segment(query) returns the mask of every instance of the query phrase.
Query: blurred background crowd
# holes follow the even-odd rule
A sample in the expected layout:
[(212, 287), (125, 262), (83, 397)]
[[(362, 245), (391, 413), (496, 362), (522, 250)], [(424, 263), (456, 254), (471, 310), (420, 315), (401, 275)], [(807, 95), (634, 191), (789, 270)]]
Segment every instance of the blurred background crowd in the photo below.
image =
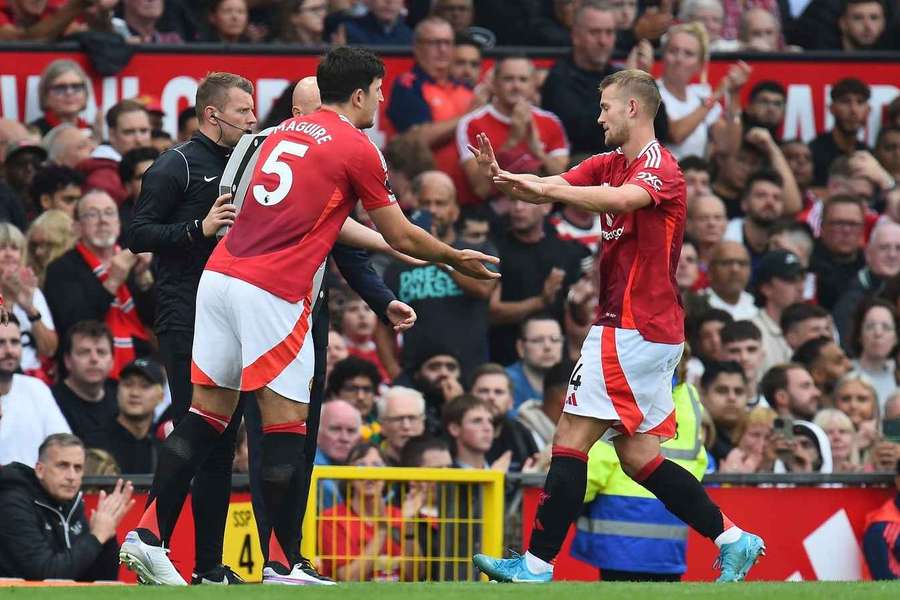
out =
[[(548, 466), (549, 448), (572, 372), (604, 286), (595, 269), (605, 226), (598, 214), (510, 201), (480, 175), (467, 148), (481, 131), (491, 136), (501, 168), (553, 175), (606, 148), (598, 124), (597, 83), (623, 65), (654, 71), (664, 102), (657, 119), (657, 135), (679, 160), (688, 185), (687, 231), (676, 277), (687, 311), (688, 352), (672, 386), (689, 386), (704, 408), (696, 412), (708, 470), (731, 473), (892, 471), (900, 456), (897, 356), (900, 288), (900, 97), (884, 109), (872, 147), (862, 140), (870, 113), (871, 86), (849, 73), (829, 87), (830, 127), (809, 142), (782, 138), (790, 76), (748, 84), (753, 66), (735, 59), (719, 82), (707, 81), (710, 52), (895, 51), (900, 43), (900, 12), (894, 0), (694, 0), (672, 1), (597, 0), (219, 0), (0, 0), (0, 41), (106, 40), (111, 44), (267, 43), (290, 51), (332, 44), (403, 47), (414, 57), (414, 66), (386, 89), (387, 117), (395, 133), (383, 148), (393, 189), (410, 218), (449, 244), (499, 255), (500, 282), (477, 282), (435, 265), (413, 266), (376, 255), (376, 266), (395, 295), (419, 314), (416, 326), (400, 337), (333, 272), (326, 392), (317, 463), (440, 466), (536, 473)], [(42, 116), (31, 122), (0, 118), (0, 288), (15, 318), (0, 329), (0, 463), (36, 464), (38, 445), (51, 433), (72, 432), (85, 441), (92, 473), (149, 473), (154, 467), (157, 446), (169, 429), (166, 376), (154, 353), (155, 285), (153, 255), (132, 253), (123, 246), (144, 173), (160, 153), (190, 138), (198, 125), (192, 106), (178, 113), (178, 132), (163, 131), (160, 98), (145, 95), (118, 102), (91, 124), (83, 119), (92, 82), (78, 62), (61, 58), (47, 63), (37, 89)], [(525, 54), (501, 52), (508, 46), (570, 49), (541, 69)], [(259, 115), (259, 129), (290, 117), (290, 87), (267, 115)], [(246, 444), (235, 455), (235, 472), (247, 471)], [(501, 51), (489, 66), (484, 56)]]

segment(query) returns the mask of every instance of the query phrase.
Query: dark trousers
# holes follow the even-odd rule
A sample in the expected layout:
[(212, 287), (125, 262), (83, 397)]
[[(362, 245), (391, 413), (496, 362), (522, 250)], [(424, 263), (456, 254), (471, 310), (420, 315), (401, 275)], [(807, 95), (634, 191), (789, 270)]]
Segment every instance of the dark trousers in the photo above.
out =
[[(222, 563), (222, 552), (224, 540), (224, 530), (231, 493), (231, 473), (234, 457), (237, 432), (241, 421), (245, 402), (242, 396), (229, 425), (218, 439), (193, 479), (192, 488), (192, 510), (195, 526), (195, 558), (196, 572), (204, 572)], [(192, 332), (169, 331), (158, 334), (161, 357), (165, 366), (173, 404), (166, 412), (176, 424), (188, 413), (192, 398), (192, 387), (190, 373), (191, 364)]]

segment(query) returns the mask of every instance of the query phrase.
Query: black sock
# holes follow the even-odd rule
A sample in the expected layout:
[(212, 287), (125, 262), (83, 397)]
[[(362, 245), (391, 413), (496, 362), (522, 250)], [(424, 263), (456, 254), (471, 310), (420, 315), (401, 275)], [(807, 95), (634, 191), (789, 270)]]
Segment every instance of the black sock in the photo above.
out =
[(691, 473), (673, 461), (662, 459), (661, 454), (657, 459), (648, 464), (634, 479), (658, 498), (671, 513), (692, 527), (702, 535), (714, 541), (725, 529), (726, 519), (718, 506), (712, 502), (702, 485)]
[(224, 432), (213, 445), (208, 455), (199, 467), (191, 485), (192, 504), (195, 532), (194, 538), (195, 548), (195, 573), (205, 573), (221, 564), (224, 539), (224, 531), (230, 502), (231, 488), (231, 478), (237, 432), (241, 423), (242, 411), (238, 408)]
[(268, 544), (267, 561), (284, 562), (288, 568), (300, 560), (299, 548), (301, 517), (307, 498), (302, 494), (305, 488), (306, 464), (304, 448), (305, 442), (305, 426), (294, 425), (295, 430), (279, 425), (263, 428), (262, 453), (262, 490), (266, 513), (272, 530)]
[(587, 481), (587, 455), (576, 450), (554, 446), (550, 467), (540, 499), (528, 550), (535, 556), (547, 562), (551, 562), (559, 552), (571, 524), (581, 514)]
[(165, 441), (161, 448), (152, 487), (147, 502), (147, 508), (138, 526), (142, 532), (141, 538), (147, 543), (161, 542), (167, 545), (178, 518), (192, 480), (199, 466), (206, 457), (224, 428), (214, 425), (208, 417), (192, 412), (184, 417)]

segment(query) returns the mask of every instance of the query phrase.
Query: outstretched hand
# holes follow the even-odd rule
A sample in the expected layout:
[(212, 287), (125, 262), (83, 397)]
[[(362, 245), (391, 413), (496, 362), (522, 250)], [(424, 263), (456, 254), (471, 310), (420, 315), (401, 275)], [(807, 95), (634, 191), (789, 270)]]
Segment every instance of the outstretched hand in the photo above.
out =
[(500, 273), (489, 270), (484, 263), (499, 264), (500, 259), (494, 256), (488, 255), (478, 251), (470, 249), (465, 249), (459, 251), (450, 265), (459, 272), (464, 275), (478, 279), (492, 280), (500, 278)]
[(543, 183), (530, 180), (526, 175), (509, 173), (501, 170), (498, 174), (493, 177), (493, 181), (507, 196), (533, 204), (544, 204), (552, 201), (545, 196), (545, 187)]
[(411, 328), (417, 320), (417, 316), (413, 308), (406, 304), (398, 300), (392, 300), (387, 307), (387, 317), (396, 332), (402, 332)]
[(496, 160), (494, 152), (488, 136), (484, 133), (480, 133), (476, 135), (476, 140), (478, 144), (477, 148), (471, 144), (467, 145), (468, 149), (476, 159), (479, 169), (482, 175), (487, 178), (492, 178), (497, 175), (500, 171), (499, 165)]

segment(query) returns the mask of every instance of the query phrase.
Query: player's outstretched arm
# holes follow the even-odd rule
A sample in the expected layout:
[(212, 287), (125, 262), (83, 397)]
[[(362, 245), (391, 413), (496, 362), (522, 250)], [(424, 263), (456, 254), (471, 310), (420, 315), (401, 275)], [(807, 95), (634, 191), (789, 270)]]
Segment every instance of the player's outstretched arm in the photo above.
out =
[[(486, 133), (481, 133), (476, 136), (477, 147), (470, 144), (467, 147), (474, 157), (479, 171), (485, 178), (492, 179), (502, 191), (506, 191), (505, 186), (502, 182), (498, 183), (497, 176), (503, 173), (508, 173), (500, 168), (495, 156), (491, 143)], [(532, 174), (518, 174), (525, 180), (549, 184), (564, 185), (569, 185), (567, 181), (558, 175), (543, 177)]]
[(451, 266), (465, 275), (479, 279), (498, 279), (500, 274), (487, 269), (483, 263), (499, 264), (499, 258), (471, 250), (457, 250), (438, 240), (420, 228), (409, 222), (395, 203), (368, 212), (387, 243), (395, 250), (425, 261), (443, 263)]
[(417, 266), (424, 266), (426, 262), (399, 252), (390, 246), (381, 234), (348, 217), (344, 223), (337, 240), (346, 245), (374, 252), (381, 252), (410, 265)]
[(593, 213), (621, 213), (632, 212), (650, 204), (652, 199), (649, 193), (642, 187), (632, 184), (626, 184), (617, 187), (607, 186), (583, 186), (559, 185), (530, 180), (518, 174), (512, 174), (501, 171), (493, 180), (500, 185), (505, 185), (510, 197), (534, 204), (561, 202)]

